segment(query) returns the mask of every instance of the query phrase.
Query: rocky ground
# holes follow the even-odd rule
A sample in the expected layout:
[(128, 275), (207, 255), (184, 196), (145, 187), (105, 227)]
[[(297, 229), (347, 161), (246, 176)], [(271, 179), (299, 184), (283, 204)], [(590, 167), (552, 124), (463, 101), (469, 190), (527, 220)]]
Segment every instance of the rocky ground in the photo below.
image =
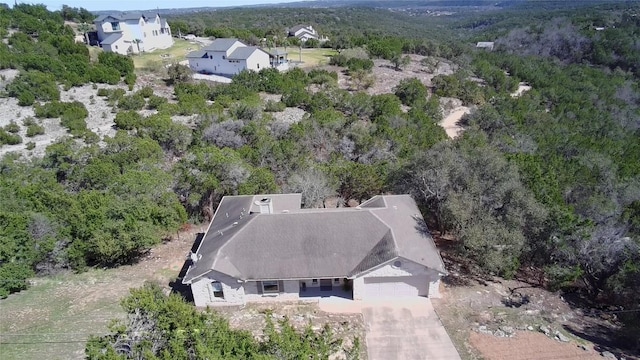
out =
[(463, 359), (509, 360), (594, 359), (598, 358), (621, 359), (639, 359), (629, 351), (629, 345), (616, 336), (621, 330), (614, 311), (601, 311), (585, 310), (574, 294), (546, 291), (540, 284), (545, 279), (537, 269), (530, 269), (528, 274), (520, 274), (513, 280), (494, 278), (488, 279), (469, 275), (461, 261), (451, 256), (448, 248), (452, 241), (435, 235), (436, 241), (443, 251), (442, 255), (450, 274), (444, 279), (441, 290), (443, 298), (432, 300), (433, 304)]

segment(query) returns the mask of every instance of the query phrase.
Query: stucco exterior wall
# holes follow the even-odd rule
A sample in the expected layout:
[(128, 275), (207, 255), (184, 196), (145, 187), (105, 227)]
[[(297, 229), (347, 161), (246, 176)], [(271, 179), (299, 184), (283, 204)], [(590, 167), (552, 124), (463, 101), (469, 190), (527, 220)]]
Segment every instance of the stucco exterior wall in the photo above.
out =
[(106, 44), (102, 45), (103, 50), (106, 52), (114, 52), (123, 55), (127, 55), (128, 53), (128, 48), (129, 48), (131, 44), (126, 42), (123, 37), (119, 39), (119, 40), (111, 44), (107, 45)]
[(258, 72), (263, 69), (270, 67), (269, 56), (268, 54), (262, 51), (255, 51), (246, 61), (246, 69), (251, 70)]
[[(191, 284), (191, 289), (194, 299), (195, 305), (201, 307), (212, 305), (233, 304), (245, 304), (245, 293), (243, 284), (237, 282), (236, 279), (220, 273), (212, 272), (197, 281)], [(224, 298), (219, 298), (214, 296), (212, 284), (215, 281), (221, 282)]]

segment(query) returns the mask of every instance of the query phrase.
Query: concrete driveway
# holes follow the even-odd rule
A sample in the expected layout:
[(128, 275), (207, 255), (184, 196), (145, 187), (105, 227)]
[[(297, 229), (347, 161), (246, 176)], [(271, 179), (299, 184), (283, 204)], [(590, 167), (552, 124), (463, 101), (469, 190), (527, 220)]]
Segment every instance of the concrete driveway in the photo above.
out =
[(368, 302), (362, 308), (367, 331), (366, 342), (369, 360), (417, 359), (460, 360), (460, 357), (452, 342), (440, 321), (429, 299), (424, 298), (406, 300), (390, 299), (386, 301)]

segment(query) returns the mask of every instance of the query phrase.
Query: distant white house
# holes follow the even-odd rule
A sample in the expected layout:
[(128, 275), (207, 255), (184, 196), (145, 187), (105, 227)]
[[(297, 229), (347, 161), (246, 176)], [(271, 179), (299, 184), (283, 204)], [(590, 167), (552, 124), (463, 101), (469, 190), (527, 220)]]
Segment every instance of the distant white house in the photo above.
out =
[(320, 36), (316, 30), (310, 25), (296, 25), (288, 30), (288, 37), (294, 37), (298, 38), (302, 42), (308, 41), (310, 39), (314, 39), (323, 42), (328, 40), (328, 38)]
[(476, 46), (476, 48), (480, 48), (485, 49), (492, 51), (494, 48), (494, 42), (478, 42)]
[(97, 31), (98, 42), (105, 51), (118, 53), (124, 55), (169, 48), (173, 45), (173, 40), (169, 24), (157, 14), (153, 16), (147, 16), (141, 13), (125, 13), (117, 15), (102, 15), (94, 20)]
[(189, 63), (189, 67), (195, 72), (228, 76), (232, 76), (237, 74), (244, 70), (248, 70), (259, 71), (265, 68), (271, 67), (271, 55), (257, 46), (248, 46), (237, 39), (225, 38), (221, 38), (215, 40), (210, 44), (200, 50), (191, 52), (187, 56)]

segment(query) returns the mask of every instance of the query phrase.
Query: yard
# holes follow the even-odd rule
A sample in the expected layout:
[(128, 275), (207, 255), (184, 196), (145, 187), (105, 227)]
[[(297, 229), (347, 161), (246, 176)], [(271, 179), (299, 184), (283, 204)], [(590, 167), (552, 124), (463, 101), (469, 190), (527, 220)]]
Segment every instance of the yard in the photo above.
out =
[[(287, 47), (285, 52), (288, 52), (288, 59), (292, 62), (297, 63), (301, 61), (302, 63), (299, 67), (313, 67), (317, 66), (328, 65), (330, 57), (337, 54), (337, 52), (331, 49), (319, 48), (305, 48), (301, 49), (298, 47)], [(274, 48), (263, 48), (267, 52), (275, 50)], [(278, 47), (277, 50), (281, 51), (285, 51), (284, 47)]]
[(198, 50), (202, 47), (200, 43), (193, 41), (189, 41), (181, 39), (174, 39), (174, 45), (167, 49), (159, 49), (152, 52), (148, 52), (132, 56), (136, 69), (156, 69), (165, 65), (186, 60), (186, 56), (189, 52)]
[(166, 286), (171, 280), (176, 278), (183, 264), (184, 256), (192, 245), (194, 234), (185, 232), (180, 234), (180, 239), (156, 247), (145, 259), (134, 265), (105, 270), (94, 269), (78, 274), (68, 274), (52, 277), (34, 279), (32, 288), (0, 301), (0, 358), (4, 360), (17, 359), (83, 359), (85, 343), (89, 334), (101, 335), (107, 333), (107, 327), (111, 319), (125, 316), (119, 304), (121, 298), (129, 293), (129, 288), (141, 286), (146, 281), (156, 281)]

